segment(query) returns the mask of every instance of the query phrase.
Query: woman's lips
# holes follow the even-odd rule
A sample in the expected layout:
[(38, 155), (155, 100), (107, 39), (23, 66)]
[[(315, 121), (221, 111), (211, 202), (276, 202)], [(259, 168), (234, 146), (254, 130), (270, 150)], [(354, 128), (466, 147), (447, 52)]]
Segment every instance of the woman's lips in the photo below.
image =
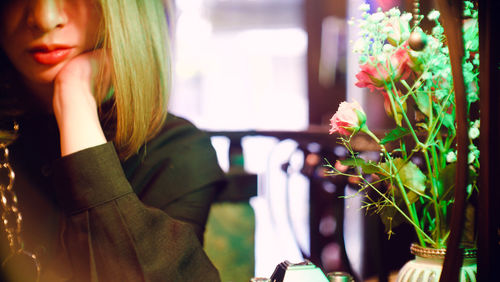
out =
[(59, 63), (67, 58), (71, 51), (71, 48), (56, 48), (58, 49), (49, 50), (45, 50), (41, 49), (33, 50), (31, 52), (35, 61), (41, 64), (48, 65), (54, 65)]

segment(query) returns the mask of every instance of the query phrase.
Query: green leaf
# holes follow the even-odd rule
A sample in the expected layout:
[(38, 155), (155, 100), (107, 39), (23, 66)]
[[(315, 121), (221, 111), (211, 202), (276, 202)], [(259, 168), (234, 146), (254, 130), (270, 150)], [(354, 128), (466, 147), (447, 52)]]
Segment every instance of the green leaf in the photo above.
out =
[[(438, 196), (440, 200), (446, 201), (453, 200), (454, 196), (455, 181), (456, 167), (456, 163), (450, 163), (445, 168), (440, 171), (440, 175), (438, 181), (438, 191), (439, 195)], [(469, 168), (469, 183), (472, 183), (476, 181), (478, 176), (477, 172)]]
[(430, 116), (431, 112), (431, 106), (429, 102), (429, 97), (426, 91), (417, 91), (416, 94), (416, 99), (415, 101), (419, 110), (428, 117)]
[(385, 144), (392, 141), (398, 140), (405, 136), (410, 134), (410, 131), (407, 129), (403, 127), (398, 126), (398, 127), (392, 130), (384, 136), (384, 137), (380, 142), (380, 144), (384, 145)]
[[(443, 125), (449, 130), (451, 134), (454, 134), (456, 129), (455, 126), (455, 107), (452, 107), (450, 103), (449, 105), (445, 105), (442, 120)], [(438, 104), (434, 104), (436, 112), (442, 112), (443, 110)], [(451, 108), (451, 112), (449, 114), (448, 112)], [(450, 107), (449, 109), (447, 108)]]
[[(386, 233), (397, 227), (401, 224), (407, 222), (405, 218), (403, 216), (395, 207), (391, 206), (385, 206), (381, 211), (379, 214), (381, 220), (384, 225)], [(402, 200), (398, 200), (397, 199), (396, 204), (399, 208), (403, 208), (404, 204), (403, 205)]]
[(377, 165), (376, 163), (369, 161), (365, 161), (364, 159), (360, 158), (351, 158), (349, 159), (341, 160), (341, 164), (348, 166), (354, 167), (358, 167), (362, 169), (363, 173), (367, 174), (376, 173), (380, 171), (380, 169)]
[(454, 133), (455, 131), (455, 115), (453, 110), (453, 114), (445, 114), (443, 120), (443, 125), (447, 128), (452, 132)]
[(426, 177), (418, 167), (414, 163), (410, 162), (405, 162), (405, 160), (396, 157), (393, 161), (396, 171), (391, 170), (388, 163), (383, 163), (380, 165), (384, 170), (388, 172), (390, 171), (392, 175), (398, 174), (401, 181), (405, 188), (409, 202), (413, 203), (418, 200), (420, 194), (424, 194), (426, 187)]
[(454, 195), (453, 190), (455, 186), (456, 163), (453, 163), (446, 165), (446, 167), (440, 171), (440, 173), (438, 181), (438, 198), (444, 201), (445, 201), (453, 199)]

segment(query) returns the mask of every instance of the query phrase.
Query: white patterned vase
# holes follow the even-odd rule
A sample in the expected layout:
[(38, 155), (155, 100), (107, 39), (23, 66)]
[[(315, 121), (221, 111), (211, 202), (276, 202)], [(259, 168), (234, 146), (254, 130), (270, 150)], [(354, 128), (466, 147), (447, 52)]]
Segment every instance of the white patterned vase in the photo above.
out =
[[(411, 252), (416, 258), (408, 262), (402, 267), (397, 276), (397, 282), (438, 282), (440, 278), (444, 257), (446, 253), (446, 249), (440, 249), (424, 248), (412, 243), (411, 248)], [(475, 282), (477, 270), (476, 249), (467, 249), (464, 254), (464, 258), (461, 270), (460, 269), (460, 282)]]

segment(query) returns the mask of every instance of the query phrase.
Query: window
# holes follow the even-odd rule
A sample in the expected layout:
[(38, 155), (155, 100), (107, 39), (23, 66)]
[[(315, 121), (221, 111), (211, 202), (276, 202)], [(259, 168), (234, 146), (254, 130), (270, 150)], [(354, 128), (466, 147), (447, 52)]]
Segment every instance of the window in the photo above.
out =
[(174, 88), (170, 106), (172, 112), (187, 118), (203, 129), (216, 130), (244, 130), (248, 129), (263, 130), (303, 130), (308, 126), (306, 71), (307, 36), (302, 26), (302, 0), (181, 0), (176, 2), (177, 13), (174, 50), (175, 57)]

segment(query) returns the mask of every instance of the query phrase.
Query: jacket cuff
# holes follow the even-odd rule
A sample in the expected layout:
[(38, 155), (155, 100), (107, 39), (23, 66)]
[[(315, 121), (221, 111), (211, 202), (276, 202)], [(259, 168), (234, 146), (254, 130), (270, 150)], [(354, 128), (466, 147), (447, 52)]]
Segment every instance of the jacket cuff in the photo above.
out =
[(119, 159), (112, 142), (82, 150), (63, 157), (57, 160), (53, 163), (53, 187), (58, 205), (63, 208), (66, 213), (73, 214), (98, 206), (133, 192), (133, 191), (124, 173)]

